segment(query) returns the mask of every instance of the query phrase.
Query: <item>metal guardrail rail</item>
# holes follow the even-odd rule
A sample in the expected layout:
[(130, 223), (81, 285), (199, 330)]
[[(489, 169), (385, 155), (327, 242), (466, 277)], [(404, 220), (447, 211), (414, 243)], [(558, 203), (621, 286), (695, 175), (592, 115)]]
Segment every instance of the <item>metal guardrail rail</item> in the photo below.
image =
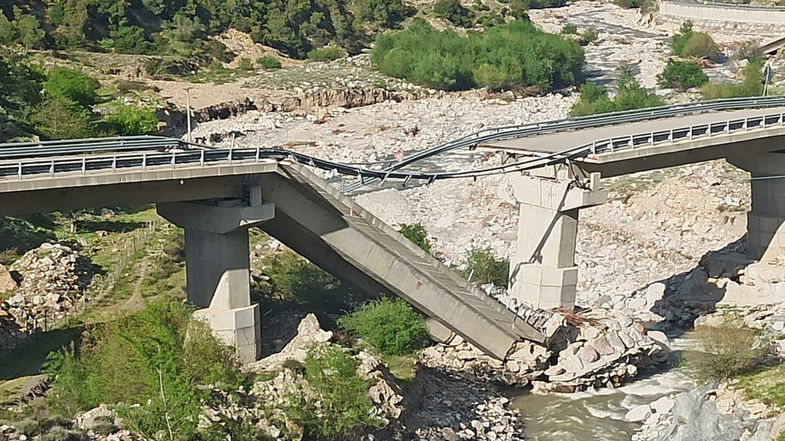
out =
[[(305, 165), (346, 175), (357, 176), (362, 181), (372, 178), (379, 179), (426, 180), (430, 183), (434, 180), (477, 177), (528, 170), (586, 157), (590, 155), (648, 146), (753, 130), (762, 130), (773, 126), (785, 128), (785, 113), (773, 113), (766, 115), (722, 121), (594, 141), (556, 153), (524, 161), (481, 169), (434, 173), (374, 170), (321, 159), (298, 153), (280, 149), (247, 148), (186, 150), (177, 148), (169, 152), (146, 152), (124, 153), (109, 156), (103, 155), (44, 159), (36, 158), (25, 160), (0, 162), (0, 179), (22, 179), (69, 174), (113, 173), (153, 169), (187, 167), (207, 167), (217, 165), (253, 163), (265, 160), (291, 160)], [(190, 147), (185, 143), (180, 142), (181, 147)]]
[(205, 166), (255, 162), (267, 159), (282, 160), (286, 159), (339, 174), (358, 177), (358, 183), (345, 186), (344, 190), (350, 191), (370, 183), (392, 179), (433, 181), (439, 179), (475, 177), (533, 169), (599, 153), (700, 137), (783, 124), (783, 113), (677, 128), (597, 141), (536, 158), (509, 164), (481, 169), (450, 172), (412, 172), (400, 170), (405, 166), (434, 155), (461, 148), (470, 148), (481, 143), (575, 129), (712, 111), (785, 106), (785, 97), (761, 97), (710, 101), (694, 104), (670, 106), (554, 121), (522, 126), (510, 126), (484, 130), (410, 156), (400, 163), (385, 169), (374, 169), (336, 162), (277, 148), (240, 148), (218, 149), (184, 142), (174, 138), (152, 137), (111, 138), (0, 145), (0, 179), (24, 179), (28, 177), (74, 173), (118, 172), (163, 167)]
[[(453, 141), (410, 155), (398, 163), (384, 169), (387, 172), (396, 171), (424, 159), (446, 152), (464, 148), (470, 148), (483, 143), (502, 140), (517, 139), (543, 134), (634, 122), (672, 117), (688, 114), (694, 114), (721, 111), (785, 106), (785, 96), (767, 97), (737, 98), (710, 100), (697, 103), (681, 104), (578, 117), (517, 126), (505, 126), (478, 131)], [(347, 186), (347, 191), (354, 191), (377, 180), (372, 179), (368, 181)]]
[(680, 0), (682, 1), (667, 0), (675, 3), (690, 4), (697, 4), (714, 8), (723, 9), (740, 9), (755, 10), (768, 11), (785, 12), (785, 7), (779, 6), (771, 6), (723, 2), (699, 0)]

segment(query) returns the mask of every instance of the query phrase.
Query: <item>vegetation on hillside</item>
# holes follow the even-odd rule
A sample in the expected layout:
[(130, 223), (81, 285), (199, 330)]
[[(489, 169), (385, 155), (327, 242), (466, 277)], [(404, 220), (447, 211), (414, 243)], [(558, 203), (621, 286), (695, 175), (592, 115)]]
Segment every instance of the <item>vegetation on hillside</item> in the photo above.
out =
[(99, 82), (82, 72), (62, 67), (55, 67), (47, 70), (19, 51), (9, 51), (0, 54), (0, 76), (3, 80), (0, 84), (0, 120), (12, 121), (13, 125), (0, 125), (0, 143), (30, 134), (37, 135), (45, 139), (56, 139), (114, 135), (137, 135), (154, 133), (158, 128), (158, 122), (153, 111), (139, 107), (128, 106), (115, 101), (107, 104), (105, 118), (96, 112), (94, 106), (99, 103), (111, 101), (112, 96), (102, 96)]
[(465, 260), (466, 268), (463, 274), (472, 282), (480, 285), (489, 283), (493, 283), (496, 287), (505, 288), (508, 284), (510, 268), (510, 261), (506, 258), (499, 258), (494, 255), (490, 247), (484, 248), (475, 248), (468, 251)]
[(575, 103), (571, 111), (571, 116), (579, 116), (652, 107), (664, 105), (663, 101), (652, 91), (641, 86), (629, 69), (623, 69), (619, 77), (617, 94), (611, 99), (606, 89), (592, 82), (587, 82), (580, 87), (580, 100)]
[(766, 353), (765, 348), (759, 340), (756, 331), (748, 328), (727, 326), (718, 328), (704, 328), (696, 330), (696, 338), (700, 346), (699, 350), (690, 352), (685, 357), (687, 370), (697, 379), (703, 381), (730, 379), (753, 372), (761, 363)]
[(383, 34), (378, 37), (372, 55), (372, 62), (386, 75), (445, 90), (463, 90), (478, 86), (494, 90), (533, 87), (542, 91), (553, 88), (578, 84), (582, 78), (581, 71), (584, 61), (584, 52), (578, 44), (556, 35), (544, 33), (527, 21), (518, 20), (513, 22), (488, 28), (482, 33), (470, 33), (465, 38), (450, 30), (438, 31), (423, 21), (417, 21), (405, 30)]
[(401, 234), (426, 252), (431, 252), (431, 243), (429, 239), (429, 234), (423, 225), (419, 223), (414, 224), (402, 224), (399, 230)]
[(412, 12), (402, 0), (258, 0), (236, 1), (212, 0), (141, 0), (130, 2), (119, 2), (107, 0), (64, 0), (41, 2), (11, 0), (0, 5), (0, 44), (18, 44), (30, 49), (79, 49), (113, 51), (132, 54), (168, 54), (194, 57), (198, 60), (220, 59), (227, 61), (227, 50), (220, 42), (207, 38), (232, 28), (249, 33), (255, 41), (272, 46), (294, 57), (302, 58), (312, 49), (335, 43), (352, 52), (358, 51), (367, 41), (366, 28), (392, 28)]

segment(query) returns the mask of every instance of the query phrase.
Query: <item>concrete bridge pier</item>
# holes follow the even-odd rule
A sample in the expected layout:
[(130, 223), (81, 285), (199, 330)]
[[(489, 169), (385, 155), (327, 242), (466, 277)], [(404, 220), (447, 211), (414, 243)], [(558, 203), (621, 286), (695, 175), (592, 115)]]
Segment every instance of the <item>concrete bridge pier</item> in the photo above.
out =
[(751, 184), (752, 208), (747, 217), (747, 256), (754, 260), (767, 261), (785, 256), (785, 179), (780, 178), (768, 179), (761, 179), (769, 177), (785, 176), (785, 154), (775, 153), (727, 158), (731, 163), (751, 173), (752, 179)]
[(261, 188), (251, 192), (251, 202), (234, 199), (229, 200), (163, 203), (157, 205), (158, 214), (185, 229), (185, 246), (188, 301), (201, 309), (196, 311), (196, 315), (208, 323), (216, 336), (228, 344), (236, 347), (240, 359), (244, 362), (256, 361), (261, 353), (261, 328), (259, 306), (250, 302), (250, 287), (248, 229), (274, 217), (274, 204), (261, 203)]
[(574, 262), (579, 209), (604, 203), (607, 199), (607, 191), (590, 189), (597, 187), (599, 174), (584, 188), (579, 188), (573, 179), (552, 179), (529, 176), (516, 177), (513, 183), (514, 193), (520, 207), (516, 253), (511, 262), (509, 293), (527, 306), (544, 309), (557, 308), (572, 310), (575, 304), (578, 268)]

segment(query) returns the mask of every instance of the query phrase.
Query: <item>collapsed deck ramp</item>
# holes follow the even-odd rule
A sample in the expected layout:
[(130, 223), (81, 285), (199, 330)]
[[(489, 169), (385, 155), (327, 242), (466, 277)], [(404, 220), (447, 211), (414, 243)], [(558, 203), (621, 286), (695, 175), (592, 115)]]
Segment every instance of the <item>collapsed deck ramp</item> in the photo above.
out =
[(312, 172), (300, 165), (283, 162), (276, 173), (265, 174), (260, 177), (265, 201), (274, 203), (276, 208), (275, 218), (261, 225), (263, 230), (317, 265), (339, 278), (369, 293), (390, 293), (400, 296), (426, 315), (437, 321), (488, 354), (503, 360), (515, 343), (523, 339), (544, 343), (555, 330), (553, 314), (545, 311), (530, 310), (521, 316), (469, 283), (445, 265), (421, 249)]

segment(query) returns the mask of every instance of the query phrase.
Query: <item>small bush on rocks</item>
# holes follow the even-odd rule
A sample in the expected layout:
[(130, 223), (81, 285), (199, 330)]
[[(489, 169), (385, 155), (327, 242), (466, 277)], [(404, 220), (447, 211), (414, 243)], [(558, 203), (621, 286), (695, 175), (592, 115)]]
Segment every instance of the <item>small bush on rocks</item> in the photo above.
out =
[(357, 433), (360, 429), (380, 427), (382, 423), (381, 419), (374, 415), (374, 406), (369, 396), (367, 383), (357, 375), (357, 364), (339, 345), (317, 344), (309, 350), (305, 363), (305, 377), (309, 385), (317, 394), (316, 400), (302, 397), (291, 397), (285, 412), (288, 418), (298, 423), (303, 429), (305, 439), (341, 439), (346, 436)]
[(485, 248), (474, 248), (469, 251), (466, 258), (466, 264), (465, 275), (470, 281), (479, 285), (483, 284), (492, 283), (496, 286), (501, 287), (506, 287), (508, 283), (510, 263), (508, 259), (495, 257), (490, 247)]
[(279, 59), (268, 55), (266, 55), (259, 58), (257, 62), (260, 66), (267, 70), (276, 70), (281, 68), (282, 64)]
[(563, 26), (561, 33), (566, 35), (571, 34), (577, 34), (578, 32), (577, 27), (573, 24), (568, 23)]
[(402, 224), (399, 231), (402, 235), (427, 252), (431, 252), (431, 244), (428, 238), (428, 232), (422, 224), (419, 223), (415, 224)]
[(718, 328), (703, 328), (696, 331), (696, 337), (702, 350), (692, 352), (685, 357), (687, 367), (693, 376), (698, 380), (705, 381), (729, 379), (752, 372), (761, 362), (766, 353), (765, 349), (758, 340), (756, 331), (748, 328), (726, 327)]
[(669, 59), (667, 63), (666, 67), (658, 77), (659, 82), (662, 87), (676, 89), (684, 91), (690, 88), (701, 86), (709, 81), (708, 76), (703, 71), (699, 64), (694, 62), (680, 61), (673, 59)]
[(424, 320), (409, 304), (400, 299), (394, 299), (383, 298), (383, 299), (370, 302), (362, 306), (354, 312), (339, 319), (338, 323), (341, 328), (361, 338), (382, 354), (387, 355), (402, 355), (409, 354), (424, 347), (428, 341), (428, 337)]
[(325, 46), (325, 47), (314, 49), (308, 52), (308, 59), (312, 61), (321, 62), (327, 62), (336, 60), (340, 58), (346, 57), (346, 52), (343, 48), (336, 46)]
[(96, 103), (98, 99), (97, 91), (99, 84), (96, 80), (80, 72), (65, 68), (58, 67), (50, 70), (44, 83), (44, 89), (49, 96), (53, 97), (64, 98), (83, 107), (88, 107)]
[(626, 9), (635, 8), (639, 8), (643, 6), (645, 2), (644, 0), (614, 0), (614, 3), (619, 6)]
[(39, 441), (87, 441), (89, 438), (85, 432), (78, 430), (73, 430), (60, 426), (54, 426), (39, 437)]

